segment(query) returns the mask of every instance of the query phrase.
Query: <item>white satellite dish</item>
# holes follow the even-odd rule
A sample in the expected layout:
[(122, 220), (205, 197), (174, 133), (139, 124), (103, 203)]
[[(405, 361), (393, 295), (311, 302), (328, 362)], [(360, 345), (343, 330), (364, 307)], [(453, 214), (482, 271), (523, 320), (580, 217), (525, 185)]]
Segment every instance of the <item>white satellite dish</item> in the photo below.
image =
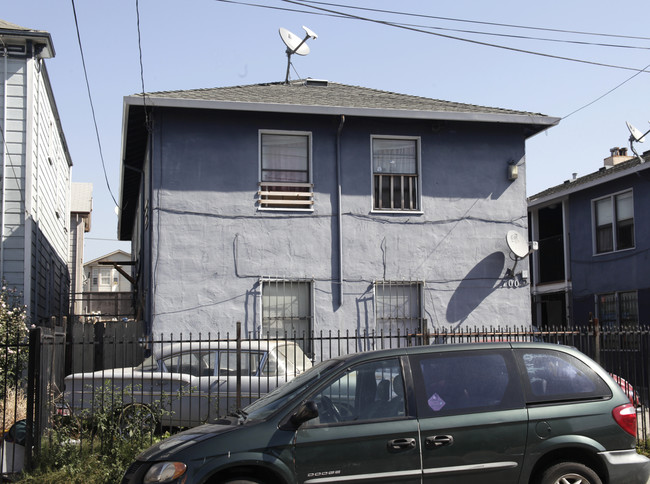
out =
[(289, 73), (291, 62), (291, 55), (296, 54), (303, 56), (310, 54), (310, 49), (306, 42), (309, 38), (316, 39), (317, 35), (304, 25), (302, 28), (306, 31), (306, 36), (302, 39), (301, 39), (288, 30), (282, 27), (278, 30), (281, 38), (287, 47), (286, 52), (288, 61), (287, 62), (287, 67), (285, 79), (285, 84), (288, 84)]
[(627, 127), (630, 132), (631, 136), (630, 139), (631, 143), (633, 141), (637, 142), (642, 143), (645, 141), (645, 134), (641, 133), (642, 132), (633, 126), (633, 125), (626, 121), (626, 123)]
[(308, 36), (304, 39), (300, 38), (285, 28), (281, 27), (279, 31), (280, 36), (287, 47), (287, 53), (294, 54), (294, 53), (299, 55), (304, 56), (309, 54), (310, 50), (309, 46), (305, 42), (305, 40), (310, 37)]
[(506, 240), (508, 246), (513, 253), (517, 258), (522, 258), (527, 256), (529, 252), (528, 242), (514, 230), (507, 231)]

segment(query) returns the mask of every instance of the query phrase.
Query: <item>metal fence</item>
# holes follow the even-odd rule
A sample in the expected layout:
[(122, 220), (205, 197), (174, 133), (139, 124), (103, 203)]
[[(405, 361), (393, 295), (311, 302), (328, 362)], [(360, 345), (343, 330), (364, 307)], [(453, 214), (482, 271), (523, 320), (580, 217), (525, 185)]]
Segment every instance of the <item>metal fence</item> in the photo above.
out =
[[(596, 326), (535, 331), (521, 328), (465, 328), (454, 330), (442, 329), (423, 334), (335, 332), (254, 335), (235, 333), (160, 337), (156, 339), (137, 337), (141, 329), (120, 322), (32, 329), (27, 341), (6, 341), (0, 348), (0, 404), (0, 422), (6, 433), (18, 420), (26, 424), (24, 464), (29, 467), (53, 429), (65, 424), (80, 431), (69, 435), (72, 440), (84, 438), (81, 429), (87, 428), (99, 414), (117, 421), (121, 432), (128, 433), (133, 426), (156, 425), (172, 431), (213, 420), (249, 403), (318, 362), (340, 355), (394, 347), (475, 342), (520, 341), (542, 341), (575, 347), (600, 363), (628, 393), (638, 410), (638, 441), (645, 446), (648, 433), (648, 406), (650, 402), (650, 328), (609, 329)], [(9, 455), (3, 438), (3, 460), (17, 458)], [(13, 467), (10, 462), (3, 465), (2, 473)]]

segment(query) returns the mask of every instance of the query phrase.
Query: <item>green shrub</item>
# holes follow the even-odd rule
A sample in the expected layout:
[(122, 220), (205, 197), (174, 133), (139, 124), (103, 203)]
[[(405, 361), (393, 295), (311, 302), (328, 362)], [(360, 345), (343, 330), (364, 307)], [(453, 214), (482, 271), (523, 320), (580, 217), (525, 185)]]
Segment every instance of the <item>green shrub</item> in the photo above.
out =
[(4, 400), (6, 388), (14, 389), (19, 386), (24, 371), (27, 367), (28, 357), (27, 343), (29, 330), (26, 306), (20, 304), (22, 299), (21, 295), (14, 289), (9, 289), (4, 284), (0, 290), (0, 366), (2, 370), (0, 381), (0, 400)]

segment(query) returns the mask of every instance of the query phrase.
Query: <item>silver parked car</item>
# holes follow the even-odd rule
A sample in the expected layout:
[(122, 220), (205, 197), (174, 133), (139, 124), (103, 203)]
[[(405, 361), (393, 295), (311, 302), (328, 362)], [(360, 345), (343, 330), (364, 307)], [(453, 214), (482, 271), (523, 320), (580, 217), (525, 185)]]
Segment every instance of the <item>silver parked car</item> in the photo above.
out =
[(82, 416), (89, 416), (101, 409), (109, 408), (120, 412), (122, 418), (128, 412), (147, 410), (161, 425), (180, 427), (190, 427), (213, 421), (235, 410), (238, 405), (245, 406), (311, 367), (311, 362), (296, 343), (280, 340), (249, 340), (240, 342), (239, 349), (236, 341), (191, 341), (154, 346), (152, 354), (136, 367), (107, 369), (93, 372), (71, 374), (65, 378), (64, 398), (71, 411)]

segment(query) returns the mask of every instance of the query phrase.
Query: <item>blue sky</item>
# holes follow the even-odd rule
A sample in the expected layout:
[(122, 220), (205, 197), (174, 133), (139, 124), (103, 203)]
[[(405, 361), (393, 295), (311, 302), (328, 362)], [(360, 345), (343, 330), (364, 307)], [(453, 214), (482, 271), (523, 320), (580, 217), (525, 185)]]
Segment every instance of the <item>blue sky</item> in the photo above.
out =
[[(278, 0), (249, 0), (257, 4), (305, 11), (295, 12), (251, 7), (212, 0), (139, 0), (140, 30), (145, 91), (156, 91), (203, 88), (285, 80), (286, 54), (277, 30), (282, 26), (301, 36), (304, 24), (319, 35), (309, 42), (311, 53), (305, 57), (294, 56), (291, 78), (308, 77), (445, 100), (534, 112), (564, 118), (559, 125), (527, 141), (527, 191), (530, 195), (569, 179), (575, 171), (580, 176), (597, 170), (613, 146), (629, 146), (626, 120), (645, 132), (650, 128), (650, 74), (627, 70), (557, 59), (549, 55), (644, 70), (650, 63), (649, 2), (624, 3), (599, 0), (548, 0), (544, 2), (461, 0), (453, 2), (332, 0), (328, 2), (421, 15), (405, 16), (309, 3), (313, 5), (373, 19), (418, 25), (416, 29), (548, 55), (536, 55), (477, 44), (362, 20), (310, 14), (320, 11)], [(86, 237), (86, 261), (119, 248), (130, 251), (130, 244), (116, 241), (117, 223), (113, 201), (105, 180), (83, 72), (71, 0), (1, 0), (0, 18), (22, 26), (51, 32), (57, 56), (46, 62), (73, 162), (72, 180), (94, 183), (94, 206), (92, 230)], [(108, 180), (113, 195), (118, 201), (123, 97), (142, 90), (135, 0), (74, 1)], [(563, 33), (554, 30), (608, 34), (599, 36)], [(536, 29), (509, 28), (477, 22), (524, 26)], [(525, 35), (554, 41), (523, 39)], [(626, 83), (603, 98), (596, 100), (622, 83)], [(465, 22), (436, 19), (430, 17), (454, 18)], [(649, 150), (650, 146), (638, 145), (639, 152)], [(499, 37), (466, 31), (497, 33)], [(587, 108), (566, 116), (591, 102)]]

